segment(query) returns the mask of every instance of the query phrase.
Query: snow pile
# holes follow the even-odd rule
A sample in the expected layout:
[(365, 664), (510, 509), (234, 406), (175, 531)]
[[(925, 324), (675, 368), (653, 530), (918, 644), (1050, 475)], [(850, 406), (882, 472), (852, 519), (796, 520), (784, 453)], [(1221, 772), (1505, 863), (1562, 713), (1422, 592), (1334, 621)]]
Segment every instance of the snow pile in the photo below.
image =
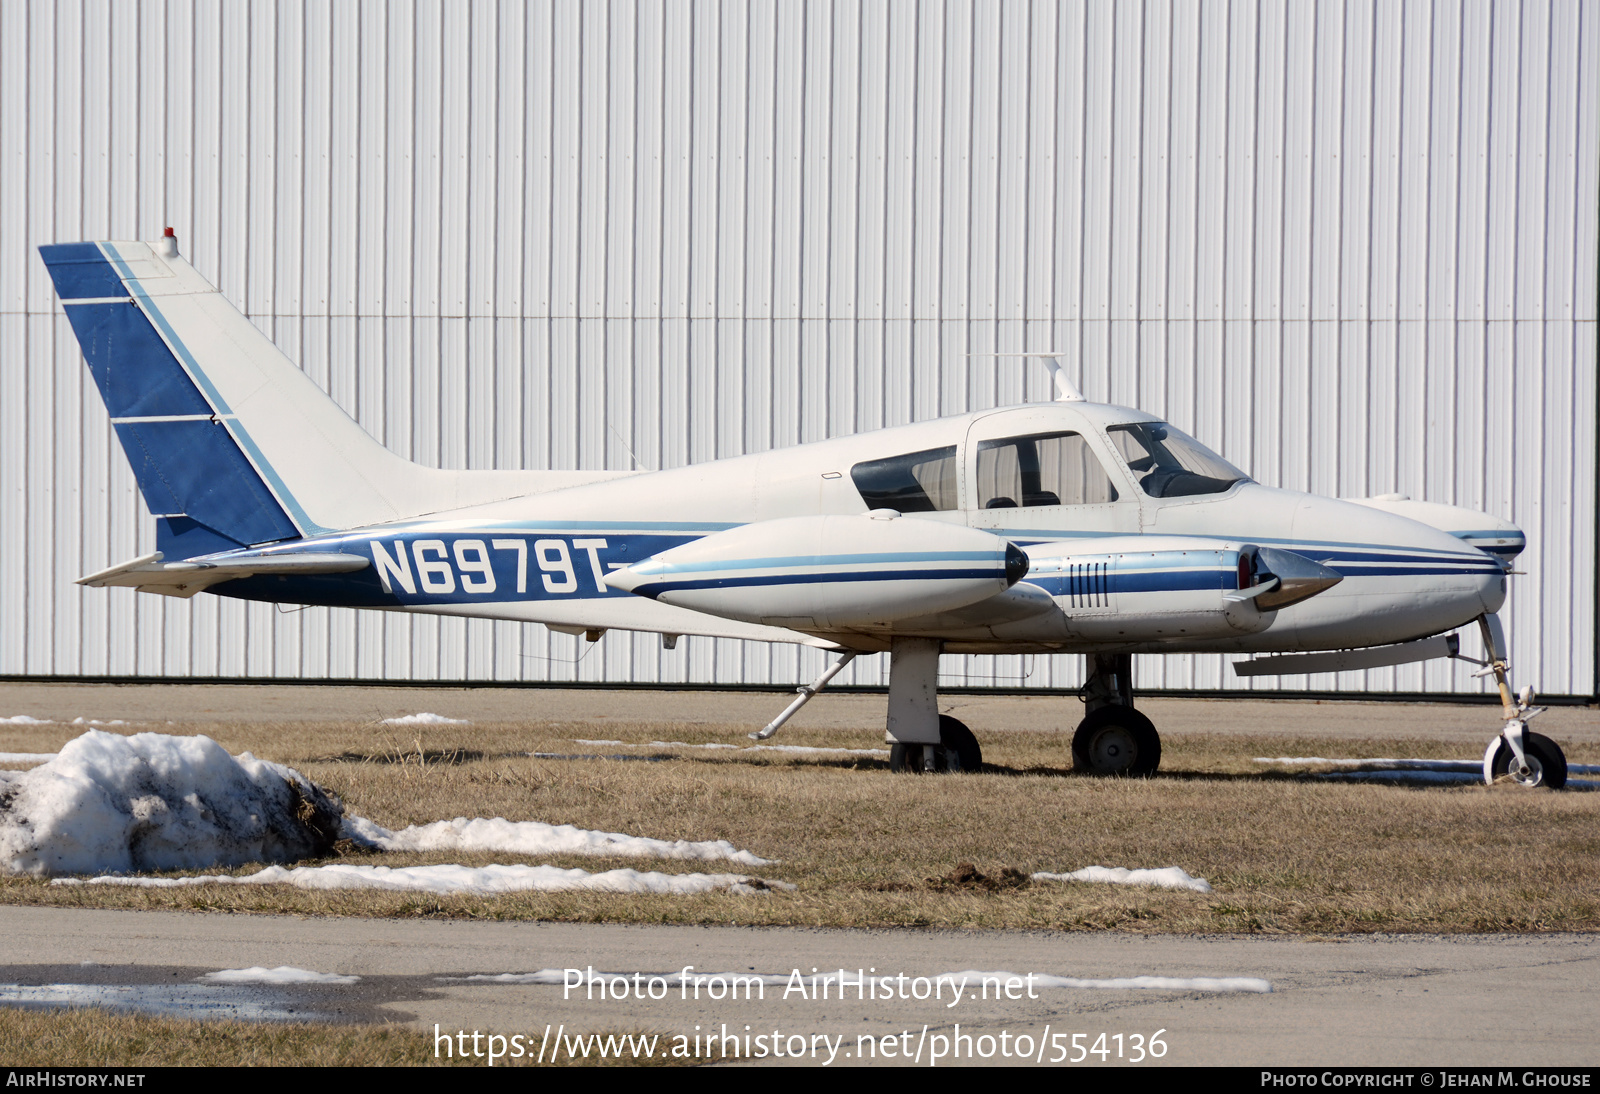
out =
[(0, 872), (41, 875), (98, 871), (164, 870), (291, 860), (328, 853), (337, 835), (343, 803), (291, 769), (243, 754), (236, 758), (207, 737), (175, 737), (150, 733), (122, 736), (93, 729), (67, 744), (55, 758), (27, 772), (0, 772)]
[(727, 887), (742, 893), (789, 886), (736, 874), (671, 875), (620, 869), (598, 874), (549, 866), (427, 866), (398, 869), (338, 864), (289, 870), (274, 865), (244, 877), (218, 876), (154, 879), (105, 875), (280, 862), (328, 855), (341, 835), (376, 850), (402, 852), (501, 851), (525, 855), (568, 854), (731, 862), (747, 868), (771, 863), (724, 840), (672, 841), (537, 822), (463, 818), (391, 831), (363, 818), (343, 815), (343, 803), (293, 770), (243, 754), (234, 758), (210, 738), (140, 734), (127, 737), (92, 729), (31, 771), (0, 771), (0, 871), (41, 875), (97, 873), (91, 883), (168, 888), (207, 884), (290, 884), (305, 888), (367, 888), (470, 893), (588, 889), (621, 892), (692, 893)]
[(380, 724), (389, 725), (466, 725), (471, 724), (469, 720), (463, 719), (454, 719), (434, 713), (421, 712), (411, 715), (391, 717), (382, 720)]
[(281, 966), (271, 969), (257, 966), (245, 969), (222, 970), (204, 974), (197, 979), (205, 982), (231, 984), (298, 984), (311, 983), (334, 984), (352, 984), (358, 982), (360, 977), (353, 975), (327, 974), (288, 966)]
[(513, 822), (502, 819), (463, 818), (407, 828), (395, 833), (361, 817), (347, 816), (342, 834), (369, 847), (387, 851), (489, 851), (534, 855), (563, 854), (692, 860), (725, 860), (748, 866), (770, 865), (771, 861), (735, 847), (727, 840), (701, 841), (670, 841), (531, 821)]
[(0, 753), (0, 763), (13, 764), (31, 763), (36, 764), (45, 763), (55, 759), (58, 754), (54, 753), (47, 754), (33, 753)]
[(55, 724), (49, 720), (43, 720), (20, 714), (7, 717), (0, 717), (0, 724), (25, 725), (42, 725)]
[(767, 889), (795, 889), (790, 883), (757, 879), (737, 874), (669, 874), (621, 869), (596, 874), (579, 869), (561, 869), (553, 866), (498, 865), (474, 868), (454, 864), (397, 868), (337, 864), (289, 869), (275, 865), (246, 876), (209, 875), (175, 878), (155, 878), (104, 876), (87, 879), (55, 879), (55, 885), (111, 885), (154, 888), (177, 888), (208, 884), (286, 884), (305, 889), (372, 889), (450, 894), (494, 895), (512, 892), (584, 890), (629, 893), (690, 894), (722, 889), (747, 895)]
[(1193, 877), (1177, 866), (1158, 869), (1133, 869), (1092, 866), (1069, 873), (1035, 872), (1030, 877), (1036, 881), (1073, 881), (1148, 886), (1175, 889), (1186, 889), (1201, 892), (1213, 892), (1213, 888), (1205, 879)]

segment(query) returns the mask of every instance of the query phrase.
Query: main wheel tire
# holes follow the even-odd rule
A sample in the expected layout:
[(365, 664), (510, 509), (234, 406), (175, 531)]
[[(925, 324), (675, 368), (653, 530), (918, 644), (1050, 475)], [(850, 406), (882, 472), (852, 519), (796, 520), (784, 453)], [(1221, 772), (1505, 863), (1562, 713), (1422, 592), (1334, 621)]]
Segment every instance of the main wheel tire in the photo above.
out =
[[(982, 764), (981, 748), (975, 736), (966, 724), (949, 715), (940, 715), (940, 733), (942, 750), (945, 754), (946, 769), (973, 772), (980, 771)], [(957, 764), (952, 765), (949, 760), (953, 753)]]
[[(954, 717), (940, 715), (940, 744), (935, 750), (935, 772), (960, 771), (975, 772), (980, 770), (982, 765), (981, 747), (969, 727)], [(922, 744), (893, 743), (890, 750), (890, 769), (895, 772), (910, 771), (920, 773), (922, 769)]]
[(1072, 746), (1074, 770), (1099, 775), (1147, 776), (1154, 774), (1160, 763), (1160, 737), (1149, 719), (1130, 707), (1110, 704), (1088, 715), (1077, 727)]
[(1567, 781), (1567, 763), (1563, 751), (1554, 741), (1540, 734), (1528, 732), (1525, 736), (1524, 752), (1528, 762), (1529, 772), (1528, 776), (1520, 776), (1511, 770), (1516, 755), (1502, 737), (1491, 764), (1495, 778), (1508, 774), (1513, 781), (1530, 788), (1542, 786), (1551, 789), (1562, 789)]

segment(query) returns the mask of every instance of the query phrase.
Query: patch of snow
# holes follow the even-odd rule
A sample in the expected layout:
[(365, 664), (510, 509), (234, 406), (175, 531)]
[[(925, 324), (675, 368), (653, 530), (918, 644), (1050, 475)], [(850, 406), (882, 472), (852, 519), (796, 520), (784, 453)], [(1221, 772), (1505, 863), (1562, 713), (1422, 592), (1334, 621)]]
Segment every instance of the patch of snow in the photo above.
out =
[(598, 760), (654, 763), (667, 761), (670, 757), (655, 755), (640, 755), (618, 754), (607, 755), (591, 754), (571, 754), (532, 752), (523, 754), (535, 759), (558, 760)]
[(824, 747), (789, 745), (773, 745), (761, 744), (743, 747), (724, 743), (705, 743), (697, 744), (674, 741), (652, 741), (642, 745), (636, 742), (610, 741), (597, 741), (574, 739), (575, 743), (590, 745), (607, 745), (631, 747), (690, 748), (739, 751), (744, 752), (774, 751), (799, 754), (833, 754), (877, 756), (886, 757), (890, 752), (885, 749), (854, 749), (838, 747)]
[(334, 864), (290, 869), (274, 865), (247, 876), (207, 875), (178, 878), (103, 876), (90, 879), (54, 879), (56, 885), (110, 885), (157, 888), (177, 888), (208, 884), (286, 884), (305, 889), (369, 889), (428, 892), (441, 895), (460, 894), (490, 895), (510, 892), (583, 890), (628, 893), (693, 894), (725, 888), (739, 893), (753, 893), (765, 888), (792, 890), (796, 886), (780, 881), (765, 881), (738, 874), (669, 874), (621, 869), (597, 873), (549, 866), (501, 865), (473, 868), (453, 864), (397, 868)]
[[(585, 971), (585, 975), (609, 981), (618, 977), (630, 979), (635, 975), (664, 980), (670, 987), (693, 986), (704, 986), (708, 981), (719, 978), (731, 983), (736, 977), (741, 982), (760, 983), (767, 986), (782, 986), (790, 982), (793, 973), (759, 973), (750, 971), (684, 974), (681, 970), (668, 973), (620, 973), (595, 971), (591, 969)], [(477, 974), (464, 977), (441, 977), (438, 979), (529, 985), (565, 985), (566, 969), (543, 969), (530, 973)], [(837, 981), (837, 974), (817, 973), (817, 983)], [(806, 975), (807, 986), (811, 983), (811, 975)], [(868, 977), (869, 982), (876, 978)]]
[(45, 754), (31, 753), (0, 753), (0, 763), (44, 763), (54, 760), (58, 754), (54, 753)]
[(50, 720), (37, 719), (26, 715), (19, 715), (7, 717), (0, 717), (0, 724), (27, 725), (41, 725), (56, 724)]
[(706, 749), (739, 749), (737, 745), (722, 743), (705, 743), (697, 744), (674, 741), (650, 741), (647, 746), (653, 747), (697, 748)]
[(1158, 869), (1133, 869), (1092, 866), (1069, 873), (1035, 872), (1030, 877), (1038, 881), (1073, 881), (1145, 886), (1212, 892), (1213, 888), (1205, 879), (1193, 877), (1177, 866)]
[(1375, 770), (1422, 771), (1481, 772), (1482, 765), (1481, 760), (1449, 760), (1410, 758), (1333, 759), (1318, 757), (1279, 757), (1275, 758), (1257, 757), (1253, 762), (1264, 764), (1276, 764), (1290, 766), (1328, 765), (1342, 767), (1365, 768)]
[(415, 714), (382, 719), (381, 724), (390, 725), (464, 725), (471, 724), (469, 720), (463, 719), (455, 719), (437, 714), (425, 712)]
[[(1102, 990), (1162, 990), (1242, 993), (1269, 993), (1273, 990), (1270, 982), (1264, 979), (1247, 977), (1193, 977), (1183, 978), (1151, 976), (1099, 979), (1083, 979), (1033, 973), (1034, 984), (1040, 987), (1054, 988)], [(979, 983), (984, 979), (1000, 978), (1002, 984), (1009, 982), (1011, 978), (1022, 979), (1018, 974), (1006, 971), (969, 971), (941, 974), (940, 979), (960, 981), (964, 977), (971, 983)]]
[(71, 724), (76, 725), (90, 725), (107, 726), (124, 725), (129, 724), (127, 721), (119, 719), (104, 720), (98, 719), (89, 719), (79, 716), (73, 720)]
[[(1250, 977), (1175, 977), (1145, 976), (1099, 979), (1076, 978), (1037, 973), (1031, 973), (1033, 987), (1087, 990), (1158, 990), (1227, 993), (1270, 993), (1274, 989), (1268, 980)], [(690, 974), (687, 979), (680, 970), (668, 973), (600, 972), (585, 970), (585, 976), (608, 981), (620, 977), (631, 981), (635, 975), (662, 979), (671, 987), (681, 987), (686, 979), (692, 987), (716, 978), (781, 987), (793, 983), (794, 972), (782, 973), (735, 972)], [(1027, 978), (1014, 972), (966, 970), (934, 974), (918, 979), (969, 989), (985, 981), (1024, 984)], [(511, 984), (565, 986), (566, 969), (542, 969), (532, 973), (479, 974), (465, 977), (441, 979)], [(821, 972), (802, 976), (806, 986), (839, 983), (841, 972)], [(896, 975), (866, 976), (867, 983), (892, 988), (900, 981)], [(847, 988), (855, 990), (858, 974), (849, 969), (841, 971)]]
[(288, 966), (281, 966), (270, 969), (258, 966), (245, 969), (222, 970), (204, 974), (197, 979), (211, 983), (244, 984), (264, 983), (273, 984), (300, 984), (313, 983), (336, 984), (353, 984), (360, 980), (360, 976), (321, 973)]
[(774, 751), (805, 754), (836, 754), (878, 756), (889, 756), (889, 749), (859, 749), (780, 745), (753, 745), (741, 751)]
[(513, 822), (502, 819), (458, 818), (391, 832), (362, 817), (346, 816), (342, 834), (367, 846), (387, 851), (487, 851), (539, 855), (562, 854), (691, 860), (725, 860), (748, 866), (770, 865), (772, 860), (763, 859), (724, 840), (704, 841), (672, 841), (530, 821)]
[[(53, 759), (27, 772), (6, 772), (0, 804), (0, 872), (37, 875), (179, 869), (292, 860), (327, 851), (336, 835), (343, 804), (294, 770), (243, 754), (235, 758), (210, 738), (141, 733), (129, 737), (93, 729), (68, 743)], [(312, 806), (309, 824), (298, 816), (307, 803)]]

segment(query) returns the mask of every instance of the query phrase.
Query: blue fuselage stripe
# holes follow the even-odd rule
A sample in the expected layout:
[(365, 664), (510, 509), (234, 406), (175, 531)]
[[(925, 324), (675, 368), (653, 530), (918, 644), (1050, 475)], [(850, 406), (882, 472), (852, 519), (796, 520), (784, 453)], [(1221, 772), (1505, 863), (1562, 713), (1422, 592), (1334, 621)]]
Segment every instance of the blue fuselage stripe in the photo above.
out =
[(846, 555), (810, 555), (682, 563), (642, 563), (634, 567), (632, 572), (645, 576), (714, 571), (769, 569), (851, 564), (862, 565), (910, 562), (1003, 562), (1003, 552), (995, 551), (979, 552), (960, 551), (956, 552), (894, 552)]
[(846, 571), (812, 574), (782, 574), (703, 579), (654, 583), (637, 589), (637, 594), (655, 599), (664, 593), (683, 590), (737, 588), (790, 585), (824, 584), (840, 582), (934, 581), (947, 580), (999, 579), (1003, 574), (997, 568), (965, 570), (920, 570)]

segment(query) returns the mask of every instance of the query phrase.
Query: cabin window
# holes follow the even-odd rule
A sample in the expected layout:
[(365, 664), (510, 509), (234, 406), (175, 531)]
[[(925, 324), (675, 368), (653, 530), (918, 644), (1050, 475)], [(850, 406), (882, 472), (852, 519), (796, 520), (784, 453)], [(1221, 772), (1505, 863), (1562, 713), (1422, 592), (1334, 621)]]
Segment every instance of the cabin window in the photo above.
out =
[(1073, 432), (981, 441), (977, 453), (978, 506), (985, 509), (1042, 506), (1100, 504), (1117, 501), (1118, 494), (1111, 480), (1083, 437)]
[(956, 446), (950, 446), (856, 464), (851, 470), (852, 478), (869, 510), (884, 508), (909, 513), (958, 509)]
[(1144, 422), (1110, 427), (1107, 434), (1144, 491), (1152, 497), (1165, 498), (1222, 493), (1240, 481), (1250, 481), (1244, 473), (1185, 433), (1165, 423)]

